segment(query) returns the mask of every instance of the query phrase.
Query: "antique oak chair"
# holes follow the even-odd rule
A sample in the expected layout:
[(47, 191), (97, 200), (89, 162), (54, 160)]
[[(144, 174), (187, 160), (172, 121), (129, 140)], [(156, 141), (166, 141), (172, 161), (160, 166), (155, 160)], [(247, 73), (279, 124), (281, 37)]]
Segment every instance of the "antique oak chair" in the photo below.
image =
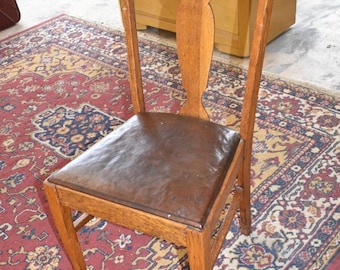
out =
[[(135, 115), (120, 127), (48, 178), (44, 183), (47, 199), (60, 237), (74, 269), (86, 269), (82, 251), (76, 232), (80, 228), (94, 216), (125, 227), (141, 231), (179, 245), (187, 247), (190, 269), (211, 269), (218, 255), (233, 218), (239, 209), (241, 230), (245, 235), (251, 232), (250, 191), (250, 167), (255, 113), (267, 35), (273, 0), (259, 0), (258, 11), (245, 92), (239, 132), (209, 121), (209, 117), (202, 104), (202, 94), (205, 90), (213, 51), (214, 35), (214, 25), (213, 14), (208, 0), (181, 0), (177, 11), (177, 46), (184, 87), (187, 94), (186, 102), (179, 114), (145, 112), (134, 11), (133, 0), (121, 0), (121, 7), (126, 36), (132, 97)], [(221, 223), (221, 213), (230, 194), (232, 199), (224, 222), (216, 233), (217, 224)], [(79, 220), (73, 221), (71, 208), (83, 212)]]

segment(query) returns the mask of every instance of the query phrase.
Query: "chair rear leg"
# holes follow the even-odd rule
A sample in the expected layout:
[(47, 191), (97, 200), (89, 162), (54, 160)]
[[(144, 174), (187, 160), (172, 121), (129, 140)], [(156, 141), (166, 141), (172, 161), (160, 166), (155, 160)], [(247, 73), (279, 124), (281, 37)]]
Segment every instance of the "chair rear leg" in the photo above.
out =
[(241, 166), (238, 176), (238, 183), (239, 185), (242, 189), (242, 191), (240, 199), (240, 220), (241, 232), (246, 235), (249, 235), (251, 232), (251, 213), (250, 192), (250, 160), (248, 164), (245, 157), (245, 160), (243, 166)]
[(56, 186), (46, 181), (44, 183), (44, 187), (50, 209), (57, 229), (61, 240), (68, 256), (70, 260), (74, 270), (85, 270), (86, 268), (82, 250), (73, 224), (71, 209), (62, 205), (59, 199)]

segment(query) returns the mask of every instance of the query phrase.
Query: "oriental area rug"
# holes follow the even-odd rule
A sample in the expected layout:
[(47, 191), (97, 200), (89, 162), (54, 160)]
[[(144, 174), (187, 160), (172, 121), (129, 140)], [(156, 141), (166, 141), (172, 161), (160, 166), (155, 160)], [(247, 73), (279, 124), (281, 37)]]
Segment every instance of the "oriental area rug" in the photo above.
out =
[[(62, 15), (0, 42), (0, 254), (0, 269), (71, 269), (70, 263), (59, 241), (46, 200), (42, 183), (51, 173), (59, 169), (106, 135), (117, 128), (132, 115), (124, 39), (122, 33), (69, 16)], [(339, 166), (340, 154), (340, 104), (338, 98), (307, 86), (264, 75), (261, 83), (254, 138), (252, 166), (252, 232), (250, 236), (240, 234), (237, 217), (233, 222), (214, 269), (327, 269), (335, 260), (340, 251), (340, 186)], [(186, 249), (142, 233), (117, 226), (100, 219), (93, 219), (78, 233), (88, 269), (188, 269)], [(175, 48), (144, 37), (140, 41), (140, 46), (147, 108), (153, 111), (176, 112), (185, 101), (185, 94), (181, 86)], [(238, 128), (242, 96), (245, 85), (246, 70), (215, 60), (212, 65), (208, 88), (204, 97), (204, 103), (213, 121)]]

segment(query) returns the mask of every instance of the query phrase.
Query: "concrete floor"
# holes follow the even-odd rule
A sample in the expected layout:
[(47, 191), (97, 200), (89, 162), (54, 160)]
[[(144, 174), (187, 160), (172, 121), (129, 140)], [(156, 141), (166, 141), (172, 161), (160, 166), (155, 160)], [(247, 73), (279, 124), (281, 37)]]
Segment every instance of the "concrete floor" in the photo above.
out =
[[(297, 5), (296, 24), (290, 29), (267, 46), (267, 51), (265, 61), (264, 72), (278, 76), (287, 79), (315, 85), (328, 90), (333, 94), (340, 95), (340, 1), (310, 0), (297, 0)], [(122, 27), (118, 0), (80, 0), (76, 1), (62, 0), (16, 0), (20, 8), (22, 17), (19, 23), (15, 26), (0, 32), (0, 39), (4, 38), (62, 13), (99, 23), (117, 29), (122, 29)], [(248, 60), (223, 54), (223, 58), (227, 61), (240, 66), (246, 66)]]

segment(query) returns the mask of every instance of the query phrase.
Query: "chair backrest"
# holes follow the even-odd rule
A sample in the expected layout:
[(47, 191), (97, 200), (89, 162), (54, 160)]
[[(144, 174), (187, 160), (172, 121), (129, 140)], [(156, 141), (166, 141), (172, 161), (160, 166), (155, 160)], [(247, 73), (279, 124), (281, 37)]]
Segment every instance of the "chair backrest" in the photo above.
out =
[(176, 24), (176, 34), (178, 54), (182, 75), (182, 82), (187, 95), (187, 99), (185, 104), (182, 108), (180, 112), (186, 115), (197, 117), (203, 119), (209, 119), (208, 115), (203, 106), (202, 101), (202, 94), (206, 89), (213, 50), (214, 42), (214, 31), (215, 29), (213, 13), (209, 4), (210, 0), (196, 0), (194, 1), (180, 1), (177, 11)]
[[(180, 111), (181, 114), (197, 117), (203, 119), (209, 119), (208, 115), (203, 106), (202, 101), (202, 95), (206, 88), (212, 56), (214, 43), (214, 34), (215, 30), (213, 13), (208, 0), (181, 0), (177, 11), (176, 24), (176, 34), (178, 55), (181, 68), (183, 86), (186, 91), (187, 99), (185, 104)], [(261, 76), (268, 29), (273, 0), (259, 0), (258, 13), (250, 57), (250, 61), (244, 98), (244, 102), (241, 120), (241, 137), (247, 141), (251, 142), (252, 138), (258, 96), (258, 92)], [(134, 6), (132, 0), (120, 0), (123, 12), (122, 17), (126, 32), (132, 100), (135, 114), (136, 113), (145, 111), (145, 107), (142, 86), (142, 80), (140, 68), (138, 47)]]

